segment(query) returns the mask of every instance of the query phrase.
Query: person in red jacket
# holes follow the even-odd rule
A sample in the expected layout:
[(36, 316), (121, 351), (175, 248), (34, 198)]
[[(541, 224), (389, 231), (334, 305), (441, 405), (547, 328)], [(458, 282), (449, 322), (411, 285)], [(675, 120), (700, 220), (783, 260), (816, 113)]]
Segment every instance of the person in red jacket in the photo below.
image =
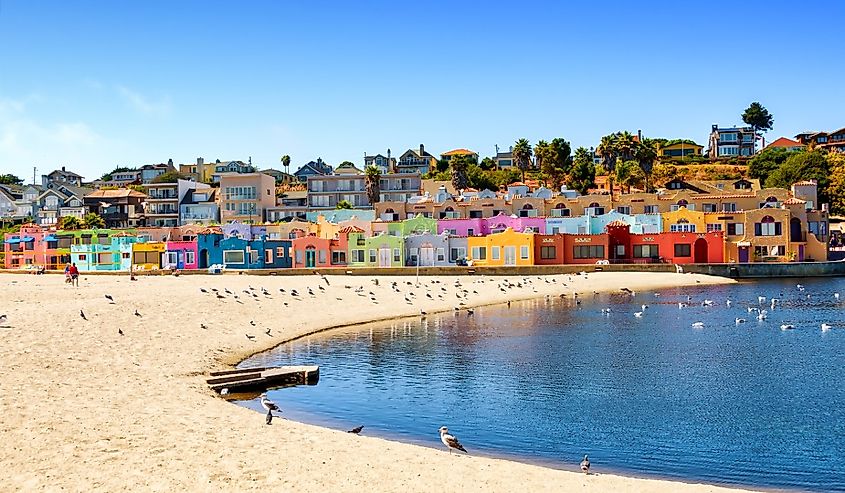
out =
[(79, 272), (77, 267), (75, 263), (73, 263), (70, 267), (68, 271), (70, 276), (72, 285), (78, 287), (78, 282)]

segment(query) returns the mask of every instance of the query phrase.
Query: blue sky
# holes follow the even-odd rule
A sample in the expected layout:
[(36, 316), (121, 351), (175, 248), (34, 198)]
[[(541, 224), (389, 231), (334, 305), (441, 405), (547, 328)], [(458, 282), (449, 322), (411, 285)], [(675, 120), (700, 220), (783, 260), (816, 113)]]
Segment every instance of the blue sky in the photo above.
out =
[(739, 125), (741, 112), (751, 101), (760, 100), (776, 117), (770, 139), (808, 129), (834, 129), (845, 126), (844, 66), (836, 59), (845, 4), (836, 1), (806, 9), (793, 2), (742, 1), (728, 5), (709, 2), (516, 2), (237, 2), (121, 2), (0, 0), (0, 171), (29, 177), (65, 165), (91, 180), (118, 165), (138, 165), (166, 161), (248, 159), (262, 167), (277, 167), (280, 155), (291, 154), (294, 168), (318, 156), (333, 164), (392, 149), (394, 156), (423, 142), (433, 154), (463, 146), (488, 156), (523, 136), (531, 141), (563, 137), (577, 146), (595, 146), (601, 135), (624, 129), (654, 137), (691, 138), (705, 145), (710, 124)]

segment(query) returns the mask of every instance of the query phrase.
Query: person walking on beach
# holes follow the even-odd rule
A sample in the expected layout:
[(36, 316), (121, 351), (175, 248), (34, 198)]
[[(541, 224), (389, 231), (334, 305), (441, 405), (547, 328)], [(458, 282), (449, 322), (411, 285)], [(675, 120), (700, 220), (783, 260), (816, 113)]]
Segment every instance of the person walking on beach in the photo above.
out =
[(71, 284), (72, 282), (70, 275), (70, 270), (71, 264), (67, 263), (64, 270), (65, 278), (65, 283), (67, 284)]
[(77, 267), (75, 263), (73, 263), (70, 267), (68, 273), (69, 271), (71, 282), (71, 284), (77, 287), (79, 286), (78, 282), (79, 272)]

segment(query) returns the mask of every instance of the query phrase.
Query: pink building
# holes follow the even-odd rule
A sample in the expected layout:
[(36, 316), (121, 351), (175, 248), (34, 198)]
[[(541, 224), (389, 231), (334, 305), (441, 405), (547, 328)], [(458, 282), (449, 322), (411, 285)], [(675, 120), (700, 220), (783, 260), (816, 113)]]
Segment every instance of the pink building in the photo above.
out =
[(198, 251), (197, 241), (166, 241), (166, 250), (163, 255), (162, 264), (162, 269), (172, 269), (193, 270), (198, 268)]
[(354, 228), (344, 228), (335, 239), (321, 238), (313, 234), (296, 238), (291, 240), (293, 255), (293, 268), (335, 268), (347, 266), (348, 232)]
[(33, 224), (26, 224), (21, 226), (19, 233), (6, 233), (4, 241), (4, 269), (15, 269), (25, 267), (29, 265), (42, 266), (47, 269), (62, 269), (65, 263), (70, 260), (68, 248), (59, 249), (58, 240), (54, 232)]
[(441, 219), (437, 221), (437, 233), (440, 234), (447, 232), (452, 236), (463, 237), (485, 235), (489, 233), (486, 220), (482, 218), (468, 218), (464, 219)]
[(501, 213), (495, 216), (487, 218), (443, 219), (438, 220), (438, 235), (448, 231), (452, 236), (484, 236), (494, 233), (501, 232), (508, 228), (512, 229), (517, 232), (530, 232), (544, 234), (546, 222), (544, 217), (517, 217)]

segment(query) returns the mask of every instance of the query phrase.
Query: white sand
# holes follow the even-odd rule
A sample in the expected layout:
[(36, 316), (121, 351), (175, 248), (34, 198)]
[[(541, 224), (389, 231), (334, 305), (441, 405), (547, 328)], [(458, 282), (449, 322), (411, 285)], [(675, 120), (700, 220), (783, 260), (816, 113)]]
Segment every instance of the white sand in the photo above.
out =
[[(266, 427), (263, 415), (222, 400), (204, 384), (209, 370), (226, 368), (243, 357), (293, 337), (331, 326), (416, 313), (420, 310), (452, 309), (454, 302), (453, 278), (441, 278), (452, 296), (443, 301), (410, 306), (388, 284), (413, 278), (383, 277), (378, 288), (366, 277), (329, 276), (332, 286), (316, 299), (305, 294), (305, 286), (318, 287), (318, 276), (296, 277), (209, 276), (143, 277), (131, 283), (126, 276), (83, 276), (80, 289), (66, 287), (61, 276), (0, 275), (0, 313), (7, 313), (9, 328), (0, 328), (0, 463), (4, 477), (0, 482), (2, 491), (237, 491), (250, 490), (310, 492), (361, 491), (665, 491), (698, 492), (731, 490), (714, 486), (628, 478), (601, 473), (601, 464), (593, 464), (597, 474), (590, 476), (497, 459), (448, 455), (446, 451), (349, 434), (281, 419)], [(648, 273), (597, 273), (571, 283), (568, 292), (614, 289), (624, 286), (637, 290), (702, 283), (724, 283), (730, 280), (703, 276)], [(562, 293), (561, 285), (540, 283), (505, 295), (489, 279), (484, 285), (472, 285), (480, 294), (470, 298), (473, 305)], [(200, 293), (199, 287), (232, 288), (245, 304)], [(249, 285), (265, 287), (273, 293), (273, 300), (253, 301), (240, 292)], [(381, 301), (377, 306), (342, 286), (361, 286), (377, 294)], [(281, 287), (300, 289), (303, 302), (279, 293)], [(273, 337), (265, 336), (263, 327), (273, 327)], [(117, 304), (110, 304), (103, 296), (112, 294)], [(79, 309), (84, 309), (89, 321), (80, 319)], [(257, 336), (253, 342), (246, 339), (245, 332)]]

